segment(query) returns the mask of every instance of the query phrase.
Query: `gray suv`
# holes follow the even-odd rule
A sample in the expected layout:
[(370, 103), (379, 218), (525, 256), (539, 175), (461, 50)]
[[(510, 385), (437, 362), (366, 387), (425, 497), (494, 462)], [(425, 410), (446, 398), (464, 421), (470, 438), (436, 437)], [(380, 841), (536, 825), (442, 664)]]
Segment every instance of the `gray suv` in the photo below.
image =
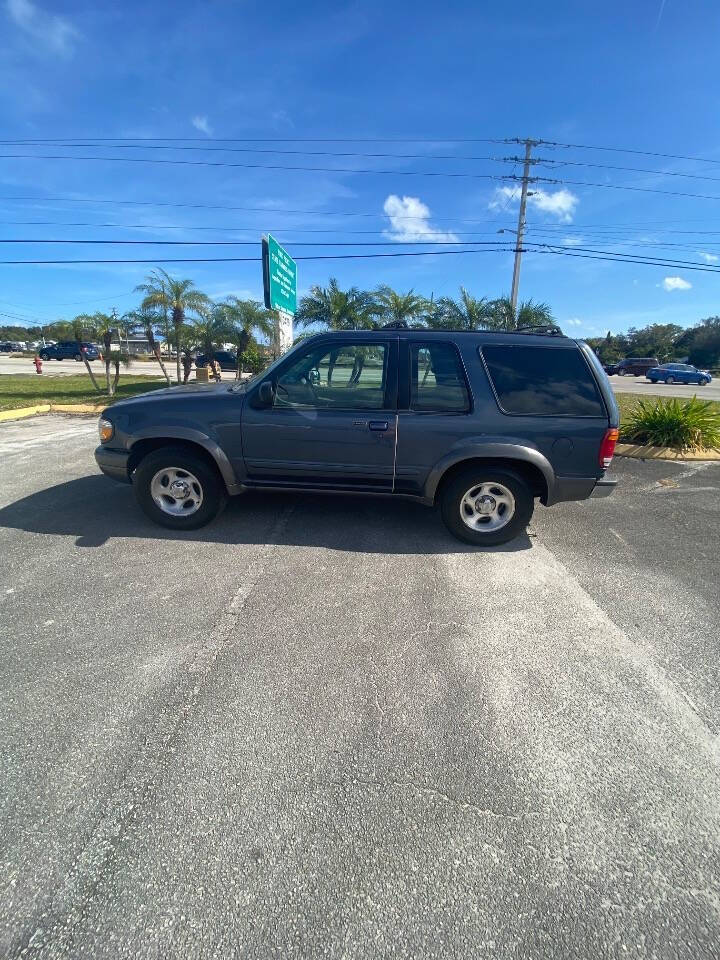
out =
[(323, 333), (303, 341), (246, 384), (193, 384), (161, 390), (117, 403), (102, 413), (96, 461), (106, 476), (133, 484), (140, 506), (155, 522), (178, 530), (199, 528), (218, 515), (229, 496), (251, 489), (302, 490), (389, 495), (439, 505), (445, 524), (457, 538), (475, 545), (495, 545), (512, 539), (528, 525), (537, 498), (545, 505), (609, 494), (617, 482), (605, 477), (618, 435), (618, 410), (609, 382), (597, 358), (586, 344), (555, 334), (412, 330), (394, 326), (378, 330)]

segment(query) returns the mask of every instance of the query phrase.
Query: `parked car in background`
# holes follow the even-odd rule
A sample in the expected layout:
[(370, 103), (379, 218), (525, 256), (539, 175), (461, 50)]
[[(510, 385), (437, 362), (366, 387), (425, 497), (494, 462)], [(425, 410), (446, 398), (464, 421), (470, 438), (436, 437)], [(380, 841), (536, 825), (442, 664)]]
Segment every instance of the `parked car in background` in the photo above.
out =
[(627, 375), (638, 376), (645, 375), (649, 369), (658, 366), (659, 362), (658, 358), (654, 357), (648, 357), (644, 358), (626, 358), (613, 365), (606, 366), (606, 372), (610, 375), (614, 375), (623, 376)]
[(90, 361), (99, 359), (100, 354), (94, 344), (75, 340), (69, 341), (59, 341), (56, 345), (43, 347), (39, 352), (40, 359), (44, 361), (55, 360), (73, 359), (79, 362), (83, 360), (83, 357)]
[(0, 352), (6, 352), (10, 353), (15, 352), (23, 352), (28, 346), (22, 342), (6, 341), (0, 342)]
[(693, 383), (704, 386), (710, 383), (712, 378), (709, 372), (700, 370), (693, 365), (680, 363), (667, 363), (652, 368), (647, 371), (647, 377), (652, 383), (663, 382), (668, 384), (677, 383)]
[[(219, 364), (221, 371), (230, 371), (235, 372), (237, 369), (237, 357), (233, 352), (220, 350), (214, 352), (214, 359)], [(198, 354), (195, 359), (196, 366), (201, 367), (206, 366), (210, 361), (209, 356), (202, 354)]]

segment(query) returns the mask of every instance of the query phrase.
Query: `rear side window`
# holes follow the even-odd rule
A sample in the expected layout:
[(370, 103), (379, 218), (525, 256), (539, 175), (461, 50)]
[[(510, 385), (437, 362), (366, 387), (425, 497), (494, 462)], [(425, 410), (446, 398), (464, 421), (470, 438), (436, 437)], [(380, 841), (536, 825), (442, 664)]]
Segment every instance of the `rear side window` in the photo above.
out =
[(595, 381), (587, 364), (578, 350), (503, 344), (483, 346), (481, 352), (501, 408), (504, 412), (515, 415), (599, 417), (606, 415)]
[(470, 409), (469, 394), (460, 360), (457, 351), (451, 344), (413, 342), (411, 346), (411, 397), (410, 406), (412, 410), (420, 412), (463, 413)]

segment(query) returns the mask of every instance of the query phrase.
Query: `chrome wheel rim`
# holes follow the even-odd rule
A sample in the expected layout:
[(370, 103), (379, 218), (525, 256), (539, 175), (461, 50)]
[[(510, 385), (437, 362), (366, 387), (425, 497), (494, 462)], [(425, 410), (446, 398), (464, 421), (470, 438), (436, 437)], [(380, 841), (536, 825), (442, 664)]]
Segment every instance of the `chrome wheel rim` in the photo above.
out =
[(167, 467), (160, 470), (153, 476), (150, 486), (150, 493), (155, 504), (165, 513), (175, 517), (192, 515), (199, 509), (203, 501), (203, 490), (200, 481), (189, 471), (176, 467)]
[(479, 532), (489, 532), (499, 530), (510, 522), (515, 512), (515, 500), (511, 491), (504, 485), (497, 482), (486, 482), (473, 485), (460, 500), (460, 515), (463, 522), (470, 529)]

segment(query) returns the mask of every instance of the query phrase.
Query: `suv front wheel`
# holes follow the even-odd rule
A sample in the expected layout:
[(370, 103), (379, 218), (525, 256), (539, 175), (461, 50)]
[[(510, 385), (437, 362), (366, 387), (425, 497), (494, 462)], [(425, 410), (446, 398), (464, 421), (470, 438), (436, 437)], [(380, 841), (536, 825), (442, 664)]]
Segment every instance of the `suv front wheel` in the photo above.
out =
[(526, 528), (532, 516), (534, 505), (534, 494), (523, 478), (509, 469), (476, 465), (463, 470), (450, 479), (441, 494), (440, 504), (443, 520), (451, 533), (464, 542), (479, 546), (493, 546), (510, 541)]
[(225, 505), (227, 497), (220, 478), (217, 473), (204, 459), (183, 448), (165, 447), (148, 454), (140, 463), (134, 475), (133, 484), (137, 500), (148, 517), (158, 524), (171, 529), (190, 530), (204, 526), (220, 514)]

